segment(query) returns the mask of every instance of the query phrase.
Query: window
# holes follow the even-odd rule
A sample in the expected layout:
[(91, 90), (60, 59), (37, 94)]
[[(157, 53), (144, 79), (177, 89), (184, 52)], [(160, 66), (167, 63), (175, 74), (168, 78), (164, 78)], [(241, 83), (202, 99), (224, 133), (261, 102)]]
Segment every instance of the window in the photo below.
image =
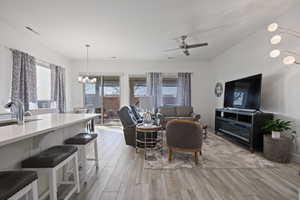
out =
[(129, 78), (130, 96), (130, 104), (137, 104), (135, 103), (139, 102), (139, 98), (142, 97), (146, 96), (147, 94), (146, 77), (131, 77)]
[(51, 72), (50, 68), (44, 67), (39, 65), (38, 64), (36, 68), (37, 76), (37, 98), (39, 101), (46, 100), (51, 100)]
[(104, 96), (119, 96), (120, 94), (120, 89), (119, 82), (110, 81), (108, 82), (104, 82)]
[(163, 85), (162, 89), (163, 103), (165, 106), (175, 106), (177, 103), (177, 86), (178, 86), (177, 82), (177, 78), (163, 78)]
[(51, 101), (51, 71), (49, 67), (39, 64), (38, 63), (36, 67), (37, 81), (37, 104), (32, 104), (30, 105), (30, 109), (35, 110), (33, 109), (48, 108), (56, 108), (55, 102)]
[(96, 87), (96, 83), (88, 83), (84, 84), (84, 91), (85, 105), (94, 105), (97, 101), (98, 100), (97, 97), (96, 92), (97, 94)]

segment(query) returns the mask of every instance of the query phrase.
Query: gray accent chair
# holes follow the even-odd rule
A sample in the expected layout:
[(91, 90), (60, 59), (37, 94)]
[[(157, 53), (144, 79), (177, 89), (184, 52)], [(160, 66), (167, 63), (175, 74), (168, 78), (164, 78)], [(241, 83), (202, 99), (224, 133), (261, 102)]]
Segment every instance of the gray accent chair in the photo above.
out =
[(202, 154), (202, 145), (203, 139), (202, 141), (203, 134), (201, 126), (199, 122), (188, 120), (172, 120), (167, 123), (166, 130), (167, 143), (169, 151), (169, 161), (173, 160), (172, 159), (172, 151), (174, 151), (189, 152), (194, 153), (195, 163), (198, 164), (198, 154), (199, 152), (201, 156)]
[(131, 108), (128, 106), (123, 106), (118, 112), (119, 117), (123, 126), (123, 130), (126, 144), (131, 146), (134, 147), (135, 147), (136, 143), (136, 126), (138, 123), (132, 112)]
[(162, 106), (164, 107), (159, 107), (157, 111), (157, 117), (158, 117), (163, 128), (165, 128), (168, 121), (179, 119), (180, 120), (186, 120), (199, 121), (201, 117), (200, 114), (195, 114), (193, 110), (193, 107), (189, 106)]

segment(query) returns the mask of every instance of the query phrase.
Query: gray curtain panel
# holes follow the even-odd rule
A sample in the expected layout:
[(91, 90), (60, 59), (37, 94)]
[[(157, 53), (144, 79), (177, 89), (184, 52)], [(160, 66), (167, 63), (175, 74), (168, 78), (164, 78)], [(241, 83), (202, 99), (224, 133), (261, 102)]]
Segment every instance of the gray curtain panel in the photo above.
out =
[(181, 106), (191, 106), (191, 73), (178, 73), (178, 85), (177, 100), (177, 104)]
[(36, 62), (35, 58), (31, 56), (26, 53), (16, 50), (12, 50), (13, 59), (12, 74), (12, 82), (11, 99), (12, 101), (17, 100), (21, 100), (19, 101), (23, 102), (25, 111), (28, 111), (30, 103), (36, 103), (37, 101), (37, 91), (36, 68)]
[(66, 112), (66, 103), (65, 84), (65, 69), (59, 66), (54, 65), (50, 65), (51, 71), (51, 97), (52, 101), (55, 101), (57, 105), (57, 107), (60, 113), (62, 113)]
[(161, 106), (162, 106), (162, 73), (154, 72), (151, 72), (147, 73), (147, 95), (153, 97), (153, 105), (155, 109)]

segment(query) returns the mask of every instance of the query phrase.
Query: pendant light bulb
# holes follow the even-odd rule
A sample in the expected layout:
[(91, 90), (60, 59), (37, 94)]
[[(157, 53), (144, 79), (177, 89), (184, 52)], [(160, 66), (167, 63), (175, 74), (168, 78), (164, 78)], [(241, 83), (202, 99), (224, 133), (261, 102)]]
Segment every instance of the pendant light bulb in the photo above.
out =
[(273, 23), (268, 26), (268, 31), (271, 32), (275, 32), (279, 27), (280, 26), (276, 23)]
[(283, 64), (288, 65), (295, 64), (296, 62), (296, 60), (294, 56), (287, 56), (283, 58)]
[(276, 35), (272, 37), (270, 41), (271, 43), (271, 44), (275, 45), (280, 43), (282, 39), (281, 35)]
[(280, 50), (276, 49), (275, 49), (270, 52), (270, 56), (271, 58), (275, 58), (279, 56), (281, 54)]

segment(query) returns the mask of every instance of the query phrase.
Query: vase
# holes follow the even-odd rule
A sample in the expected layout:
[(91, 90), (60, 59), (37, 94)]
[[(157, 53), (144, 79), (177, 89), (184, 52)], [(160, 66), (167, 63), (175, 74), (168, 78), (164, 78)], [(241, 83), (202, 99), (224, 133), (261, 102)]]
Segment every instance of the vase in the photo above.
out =
[(271, 135), (264, 135), (263, 152), (263, 156), (269, 160), (281, 163), (288, 163), (290, 159), (290, 150), (291, 144), (292, 142), (290, 138), (283, 136), (278, 139), (273, 139)]
[(275, 139), (279, 139), (281, 134), (280, 132), (276, 131), (272, 131), (272, 138)]

